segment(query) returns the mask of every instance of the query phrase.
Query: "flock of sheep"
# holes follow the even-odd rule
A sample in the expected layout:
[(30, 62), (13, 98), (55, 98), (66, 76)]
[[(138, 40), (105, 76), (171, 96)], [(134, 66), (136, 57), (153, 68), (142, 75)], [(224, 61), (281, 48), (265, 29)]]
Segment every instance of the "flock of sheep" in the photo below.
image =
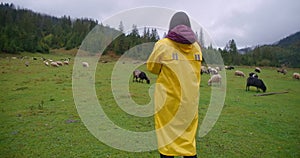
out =
[[(255, 73), (260, 73), (261, 71), (262, 70), (258, 67), (257, 67), (253, 70), (256, 72), (250, 72), (248, 77), (246, 81), (246, 91), (249, 91), (251, 85), (252, 86), (257, 88), (257, 90), (258, 92), (260, 88), (263, 92), (266, 92), (267, 88), (262, 79), (259, 79), (257, 74)], [(202, 66), (201, 69), (201, 74), (205, 73), (211, 75), (210, 79), (208, 81), (208, 85), (210, 86), (213, 84), (217, 85), (221, 85), (222, 81), (222, 77), (221, 76), (218, 72), (222, 70), (221, 69), (220, 67), (214, 67), (216, 68)], [(235, 76), (246, 77), (245, 73), (239, 70), (236, 70), (234, 73)], [(285, 69), (277, 69), (277, 72), (283, 73), (284, 75), (287, 74), (287, 70)], [(300, 74), (298, 73), (293, 73), (293, 75), (292, 77), (299, 80), (300, 78)], [(224, 69), (228, 70), (232, 70), (235, 68), (232, 66), (225, 66)]]
[(49, 61), (50, 63), (50, 65), (54, 67), (57, 67), (65, 65), (69, 65), (69, 59), (65, 59), (62, 61), (54, 61), (50, 59), (47, 59), (43, 61), (46, 66), (49, 66)]
[[(257, 73), (261, 73), (261, 69), (258, 67), (257, 66), (254, 70), (254, 72), (250, 72), (248, 77), (246, 81), (246, 91), (250, 91), (249, 90), (251, 86), (258, 88), (257, 89), (258, 92), (260, 88), (263, 92), (266, 92), (267, 88), (263, 81), (263, 80), (258, 77)], [(215, 85), (219, 85), (219, 87), (222, 83), (222, 77), (219, 73), (222, 69), (219, 67), (214, 67), (216, 68), (202, 66), (201, 69), (201, 75), (205, 73), (206, 74), (210, 74), (211, 76), (209, 80), (208, 81), (208, 85), (210, 86)], [(150, 83), (150, 79), (147, 77), (146, 73), (139, 70), (134, 70), (133, 73), (133, 83), (134, 81), (139, 82), (143, 82), (143, 80), (146, 80), (148, 84)], [(239, 70), (236, 70), (234, 73), (235, 76), (246, 77), (245, 73)], [(287, 74), (287, 70), (285, 69), (277, 69), (277, 72), (283, 73), (284, 75)], [(293, 75), (292, 77), (299, 80), (300, 78), (300, 74), (298, 73), (293, 73)], [(225, 66), (224, 69), (228, 70), (232, 70), (235, 68), (232, 66)]]
[[(51, 59), (47, 59), (43, 57), (31, 57), (32, 60), (40, 60), (38, 59), (42, 60), (45, 66), (59, 67), (65, 65), (69, 65), (69, 62), (71, 58), (66, 58), (59, 60), (55, 61)], [(10, 59), (14, 60), (18, 59), (23, 60), (27, 60), (25, 61), (25, 65), (26, 67), (30, 66), (30, 62), (29, 61), (30, 57), (24, 56), (22, 57), (11, 57)]]
[[(213, 67), (215, 68), (203, 66), (201, 68), (201, 74), (210, 74), (211, 76), (209, 80), (208, 81), (208, 85), (210, 86), (214, 84), (215, 85), (221, 85), (222, 83), (222, 76), (218, 73), (223, 69), (220, 67)], [(246, 91), (248, 91), (250, 86), (253, 86), (257, 88), (257, 90), (261, 89), (264, 93), (267, 89), (262, 79), (259, 79), (257, 74), (255, 73), (260, 73), (261, 69), (258, 67), (254, 68), (255, 74), (254, 72), (249, 73), (249, 75), (247, 79), (246, 87)], [(55, 61), (41, 57), (41, 59), (46, 66), (59, 67), (65, 65), (69, 65), (70, 58), (60, 59), (62, 60)], [(139, 70), (135, 70), (134, 72), (133, 70), (133, 81), (139, 82), (143, 82), (145, 79), (147, 83), (150, 84), (150, 80), (147, 76), (145, 72)], [(234, 73), (235, 76), (246, 77), (245, 73), (237, 69)], [(277, 72), (285, 75), (287, 74), (287, 70), (282, 68), (281, 69), (277, 69)], [(292, 76), (295, 80), (296, 79), (300, 80), (300, 74), (295, 72)], [(232, 66), (225, 66), (224, 69), (228, 70), (232, 70), (235, 68)], [(89, 63), (87, 62), (82, 62), (82, 66), (85, 67), (89, 67)], [(25, 66), (29, 67), (29, 62), (27, 61), (26, 60), (25, 65)], [(38, 60), (38, 58), (36, 57), (32, 57), (33, 60)], [(16, 57), (12, 57), (11, 59), (17, 59)], [(27, 57), (23, 57), (22, 60)]]
[[(69, 65), (70, 63), (71, 58), (65, 58), (58, 60), (47, 59), (43, 57), (30, 57), (32, 58), (25, 56), (23, 57), (13, 57), (9, 58), (10, 61), (10, 59), (14, 60), (18, 59), (23, 60), (27, 60), (25, 61), (25, 65), (27, 68), (30, 64), (29, 59), (36, 60), (42, 60), (45, 66), (60, 67), (64, 65)], [(89, 67), (89, 63), (87, 62), (82, 62), (82, 66), (85, 67)]]

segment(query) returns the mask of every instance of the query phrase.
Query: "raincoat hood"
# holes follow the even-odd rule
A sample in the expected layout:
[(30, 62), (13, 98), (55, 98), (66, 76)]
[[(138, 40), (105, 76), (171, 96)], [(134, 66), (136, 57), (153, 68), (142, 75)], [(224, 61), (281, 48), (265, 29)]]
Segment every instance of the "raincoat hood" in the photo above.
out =
[(177, 25), (177, 26), (170, 30), (166, 37), (167, 38), (168, 38), (176, 42), (183, 44), (191, 44), (195, 42), (196, 41), (196, 37), (194, 33), (191, 28), (185, 25)]
[(190, 20), (189, 19), (188, 15), (184, 12), (178, 12), (174, 14), (171, 19), (169, 25), (169, 31), (173, 29), (174, 28), (179, 25), (183, 25), (187, 26), (191, 28)]
[(169, 29), (168, 33), (166, 37), (167, 38), (173, 41), (175, 41), (174, 44), (178, 49), (182, 50), (182, 52), (186, 53), (190, 53), (191, 51), (192, 45), (195, 41), (196, 43), (196, 37), (193, 31), (192, 31), (190, 22), (189, 18), (187, 14), (183, 12), (176, 12), (172, 17), (170, 21)]

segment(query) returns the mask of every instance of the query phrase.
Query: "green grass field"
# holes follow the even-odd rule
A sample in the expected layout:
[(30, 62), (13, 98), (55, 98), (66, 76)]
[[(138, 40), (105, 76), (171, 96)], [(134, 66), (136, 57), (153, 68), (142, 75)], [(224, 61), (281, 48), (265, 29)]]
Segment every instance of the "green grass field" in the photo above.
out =
[[(0, 59), (1, 70), (0, 75), (0, 128), (0, 157), (77, 157), (97, 157), (152, 158), (159, 157), (157, 150), (138, 153), (122, 151), (108, 146), (101, 142), (88, 131), (77, 112), (72, 93), (72, 60), (70, 65), (57, 68), (45, 66), (41, 60), (30, 60), (10, 59), (3, 56)], [(234, 76), (234, 70), (227, 70), (227, 87), (225, 104), (217, 122), (211, 131), (203, 138), (197, 138), (197, 152), (199, 157), (284, 157), (300, 157), (300, 96), (300, 81), (292, 78), (292, 72), (300, 72), (300, 69), (288, 69), (288, 75), (277, 74), (276, 68), (263, 67), (259, 77), (263, 79), (267, 87), (267, 92), (277, 92), (288, 91), (288, 93), (265, 96), (255, 96), (257, 89), (252, 87), (251, 91), (245, 92), (245, 86), (246, 78)], [(97, 96), (109, 118), (117, 125), (123, 128), (134, 131), (146, 131), (154, 129), (153, 117), (140, 118), (125, 113), (119, 108), (114, 99), (110, 88), (111, 80), (111, 72), (116, 62), (103, 63), (99, 62), (97, 67), (95, 84)], [(210, 101), (211, 88), (207, 84), (210, 75), (203, 74), (201, 82), (199, 108), (200, 124), (204, 117)], [(145, 104), (151, 100), (148, 94), (148, 90), (151, 85), (139, 83), (133, 83), (130, 79), (130, 95), (138, 104)], [(68, 57), (74, 58), (73, 56), (57, 54), (55, 55), (42, 55), (46, 58), (57, 60)], [(254, 68), (245, 66), (235, 68), (248, 74)], [(156, 76), (147, 72), (151, 82), (155, 82)], [(21, 54), (31, 56), (42, 56), (39, 54)], [(29, 67), (24, 66), (26, 60), (30, 62)], [(146, 71), (145, 65), (138, 67)]]

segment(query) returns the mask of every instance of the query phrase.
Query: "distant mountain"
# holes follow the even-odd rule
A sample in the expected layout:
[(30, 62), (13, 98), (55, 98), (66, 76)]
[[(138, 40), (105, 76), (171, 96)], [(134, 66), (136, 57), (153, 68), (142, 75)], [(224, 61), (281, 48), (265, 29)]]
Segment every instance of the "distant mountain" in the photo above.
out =
[[(300, 31), (298, 32), (297, 32), (288, 36), (289, 37), (286, 37), (270, 45), (260, 45), (263, 46), (271, 46), (285, 48), (298, 47), (299, 49), (300, 45)], [(254, 50), (254, 49), (259, 46), (256, 46), (252, 47), (246, 47), (238, 49), (239, 54), (245, 54), (249, 53)]]
[(298, 44), (299, 47), (300, 45), (299, 46), (300, 42), (300, 31), (298, 32), (293, 34), (287, 37), (282, 39), (274, 44), (276, 46), (282, 47), (283, 48), (292, 46), (296, 44)]
[(236, 64), (247, 65), (263, 66), (290, 67), (295, 67), (299, 68), (300, 66), (300, 31), (297, 32), (286, 37), (272, 44), (258, 45), (254, 47), (247, 47), (239, 49), (238, 48), (238, 53), (237, 57), (226, 57), (229, 55), (223, 56), (223, 57), (227, 63), (232, 64), (234, 61)]
[(252, 51), (255, 56), (259, 56), (261, 57), (256, 59), (260, 59), (262, 63), (269, 63), (268, 65), (274, 66), (278, 65), (291, 67), (300, 67), (300, 31), (286, 37), (271, 45), (267, 45), (261, 46), (256, 48)]

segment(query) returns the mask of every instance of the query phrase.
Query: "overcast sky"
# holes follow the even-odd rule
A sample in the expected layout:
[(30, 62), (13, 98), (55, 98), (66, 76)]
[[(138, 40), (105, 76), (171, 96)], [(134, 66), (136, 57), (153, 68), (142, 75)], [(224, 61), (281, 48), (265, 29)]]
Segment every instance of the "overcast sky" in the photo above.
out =
[[(300, 0), (189, 0), (185, 1), (181, 0), (99, 0), (5, 0), (0, 2), (14, 3), (17, 6), (30, 9), (34, 11), (60, 17), (67, 14), (73, 18), (80, 18), (85, 17), (94, 19), (100, 22), (122, 11), (138, 7), (145, 7), (149, 6), (158, 7), (165, 7), (174, 10), (184, 11), (192, 18), (196, 21), (209, 33), (211, 37), (219, 47), (223, 47), (230, 39), (234, 39), (238, 47), (253, 46), (264, 44), (271, 44), (287, 36), (300, 31)], [(157, 19), (161, 17), (154, 17), (150, 20)]]

